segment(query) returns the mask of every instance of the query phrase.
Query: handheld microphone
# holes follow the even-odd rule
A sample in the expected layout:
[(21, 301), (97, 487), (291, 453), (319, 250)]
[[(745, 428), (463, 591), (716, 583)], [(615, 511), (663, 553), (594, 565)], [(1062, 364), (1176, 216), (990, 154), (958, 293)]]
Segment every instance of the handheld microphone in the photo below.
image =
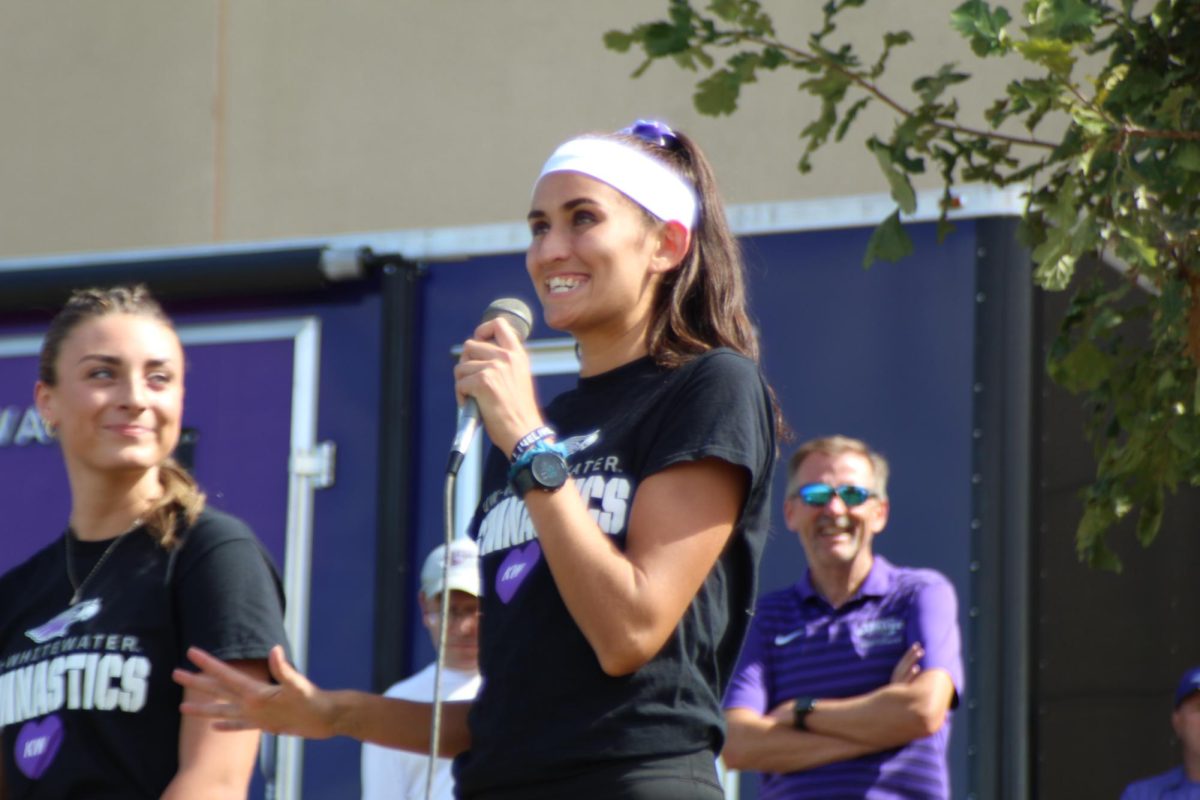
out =
[[(456, 434), (451, 447), (447, 471), (448, 475), (456, 475), (478, 429), (480, 420), (478, 405), (474, 398), (468, 396), (459, 412)], [(524, 342), (532, 329), (532, 314), (527, 304), (517, 298), (500, 298), (489, 304), (482, 316), (481, 323), (503, 316), (513, 328), (519, 340)]]

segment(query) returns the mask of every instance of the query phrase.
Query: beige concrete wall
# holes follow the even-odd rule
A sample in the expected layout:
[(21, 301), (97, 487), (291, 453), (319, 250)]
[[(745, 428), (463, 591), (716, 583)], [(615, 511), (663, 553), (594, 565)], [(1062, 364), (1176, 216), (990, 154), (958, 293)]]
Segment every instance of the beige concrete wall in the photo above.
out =
[[(820, 156), (816, 172), (803, 177), (793, 168), (801, 153), (797, 135), (816, 107), (795, 90), (802, 73), (776, 74), (751, 89), (737, 115), (716, 120), (698, 116), (691, 104), (694, 75), (661, 63), (639, 80), (629, 80), (639, 56), (613, 54), (601, 45), (602, 32), (663, 15), (666, 0), (173, 0), (24, 0), (0, 5), (0, 101), (4, 122), (4, 156), (0, 163), (0, 257), (80, 251), (185, 245), (520, 221), (532, 178), (553, 145), (577, 131), (618, 127), (638, 116), (662, 116), (695, 135), (712, 157), (728, 203), (766, 202), (886, 191), (873, 160), (855, 140)], [(873, 0), (850, 33), (857, 42), (876, 42), (882, 30), (908, 28), (918, 35), (918, 44), (898, 53), (889, 88), (905, 99), (911, 77), (949, 60), (973, 61), (946, 21), (957, 0)], [(817, 18), (818, 3), (768, 2), (783, 36), (800, 43)], [(981, 101), (999, 91), (1003, 77), (991, 74), (987, 89), (970, 92)], [(879, 113), (867, 120), (884, 127), (891, 119)]]

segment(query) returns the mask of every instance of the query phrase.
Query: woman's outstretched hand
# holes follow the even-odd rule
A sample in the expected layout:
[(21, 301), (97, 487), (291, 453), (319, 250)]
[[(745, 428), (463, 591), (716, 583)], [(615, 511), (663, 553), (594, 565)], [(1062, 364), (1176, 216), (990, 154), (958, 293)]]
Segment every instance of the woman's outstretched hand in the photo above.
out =
[(200, 691), (213, 698), (208, 702), (183, 702), (180, 707), (183, 714), (212, 719), (217, 730), (232, 731), (255, 729), (316, 739), (334, 736), (334, 706), (327, 695), (287, 662), (282, 646), (276, 645), (267, 657), (269, 670), (276, 683), (272, 684), (247, 675), (197, 647), (188, 648), (187, 656), (198, 668), (197, 673), (175, 668), (172, 678), (183, 687)]

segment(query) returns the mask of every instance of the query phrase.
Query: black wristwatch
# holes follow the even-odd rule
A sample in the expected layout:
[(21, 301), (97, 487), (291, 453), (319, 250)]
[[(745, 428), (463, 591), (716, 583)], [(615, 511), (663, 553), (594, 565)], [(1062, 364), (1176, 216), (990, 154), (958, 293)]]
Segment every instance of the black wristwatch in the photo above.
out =
[(531, 489), (536, 488), (543, 491), (552, 492), (562, 487), (568, 478), (569, 472), (567, 461), (560, 449), (552, 445), (537, 448), (527, 453), (514, 465), (509, 477), (514, 491), (521, 499)]
[(816, 698), (805, 696), (801, 696), (796, 698), (793, 704), (793, 725), (796, 730), (807, 730), (806, 718), (815, 709)]

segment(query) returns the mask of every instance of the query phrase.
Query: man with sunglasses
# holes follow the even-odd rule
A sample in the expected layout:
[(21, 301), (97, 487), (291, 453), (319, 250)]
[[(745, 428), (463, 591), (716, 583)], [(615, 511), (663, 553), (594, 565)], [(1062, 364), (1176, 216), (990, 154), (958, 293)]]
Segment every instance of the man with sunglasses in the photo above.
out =
[(949, 716), (964, 685), (955, 590), (948, 580), (935, 570), (898, 567), (872, 552), (873, 539), (887, 526), (887, 461), (859, 440), (836, 436), (806, 442), (791, 458), (784, 516), (788, 528), (797, 533), (809, 564), (806, 574), (792, 587), (762, 597), (725, 701), (728, 734), (723, 756), (730, 767), (762, 772), (761, 800), (808, 798), (950, 798), (946, 753), (950, 730)]

